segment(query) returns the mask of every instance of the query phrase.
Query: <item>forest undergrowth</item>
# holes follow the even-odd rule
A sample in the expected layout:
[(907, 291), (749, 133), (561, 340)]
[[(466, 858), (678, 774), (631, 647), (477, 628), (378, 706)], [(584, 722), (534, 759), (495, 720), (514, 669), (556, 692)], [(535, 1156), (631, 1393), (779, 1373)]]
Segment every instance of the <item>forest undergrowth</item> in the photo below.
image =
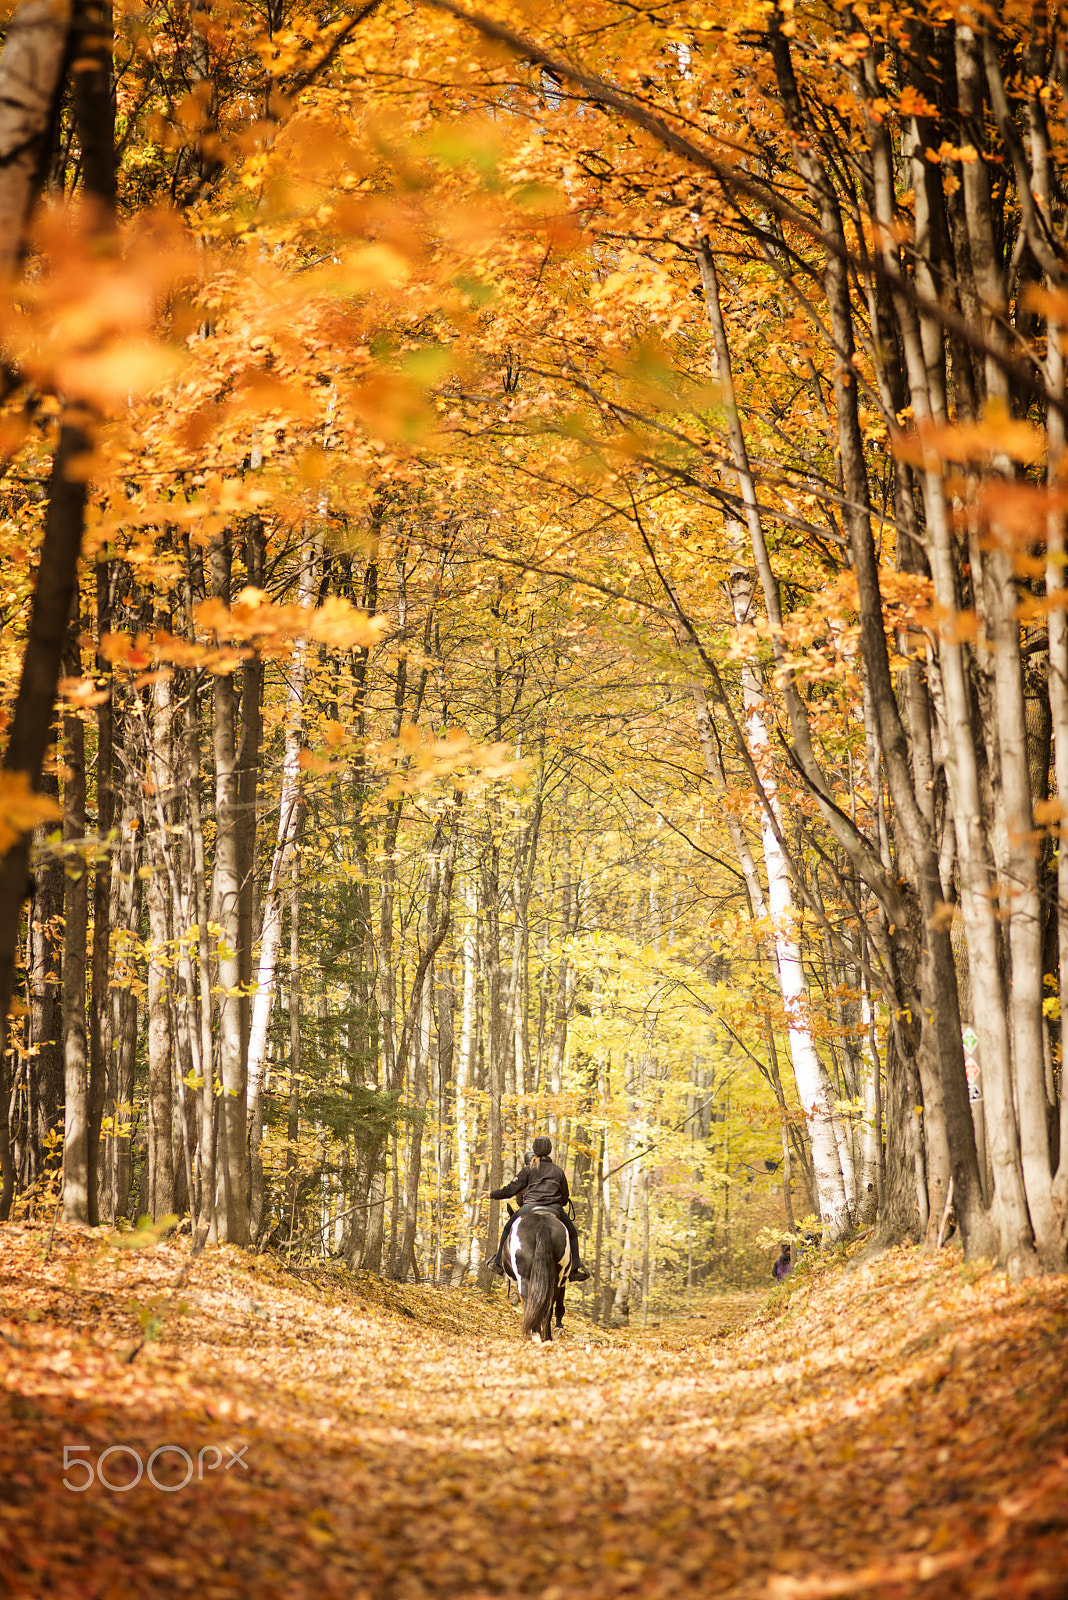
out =
[(567, 1337), (549, 1347), (525, 1347), (500, 1283), (491, 1294), (398, 1284), (219, 1249), (190, 1263), (185, 1244), (153, 1241), (133, 1252), (102, 1230), (48, 1230), (13, 1226), (0, 1239), (0, 1563), (9, 1596), (90, 1600), (179, 1595), (375, 1600), (511, 1595), (560, 1600), (697, 1595), (812, 1600), (822, 1596), (1056, 1598), (1068, 1594), (1068, 1280), (1046, 1277), (1012, 1288), (1003, 1274), (907, 1249), (813, 1265), (771, 1294), (704, 1299), (698, 1313), (646, 1329), (603, 1330), (573, 1315)]

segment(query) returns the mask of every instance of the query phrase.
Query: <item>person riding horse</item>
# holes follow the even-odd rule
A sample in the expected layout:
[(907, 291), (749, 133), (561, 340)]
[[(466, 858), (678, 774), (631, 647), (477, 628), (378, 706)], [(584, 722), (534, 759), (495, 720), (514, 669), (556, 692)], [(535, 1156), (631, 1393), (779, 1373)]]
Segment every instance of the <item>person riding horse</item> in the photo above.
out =
[(536, 1208), (548, 1208), (556, 1211), (567, 1229), (570, 1241), (572, 1265), (569, 1276), (570, 1280), (585, 1281), (591, 1276), (581, 1261), (577, 1229), (565, 1210), (570, 1198), (568, 1180), (563, 1170), (551, 1160), (552, 1143), (548, 1137), (540, 1136), (533, 1142), (533, 1159), (523, 1167), (509, 1185), (489, 1192), (489, 1198), (500, 1200), (522, 1195), (522, 1203), (516, 1212), (507, 1219), (491, 1269), (496, 1275), (505, 1276), (502, 1260), (503, 1251), (511, 1229), (517, 1217)]

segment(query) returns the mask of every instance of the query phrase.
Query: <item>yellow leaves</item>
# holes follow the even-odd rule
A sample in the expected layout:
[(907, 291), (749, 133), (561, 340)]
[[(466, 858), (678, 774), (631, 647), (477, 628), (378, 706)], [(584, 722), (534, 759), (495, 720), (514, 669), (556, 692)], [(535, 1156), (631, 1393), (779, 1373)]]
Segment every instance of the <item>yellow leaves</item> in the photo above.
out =
[(1021, 301), (1024, 308), (1053, 323), (1063, 325), (1068, 318), (1068, 294), (1063, 290), (1050, 289), (1043, 285), (1031, 282), (1025, 286), (1021, 295)]
[(435, 127), (422, 143), (426, 153), (446, 166), (455, 167), (471, 166), (484, 176), (496, 174), (503, 147), (499, 129), (486, 119), (472, 118), (463, 123), (454, 121)]
[(926, 148), (925, 155), (930, 162), (959, 162), (967, 164), (972, 164), (979, 160), (979, 154), (975, 147), (970, 144), (959, 146), (943, 140), (937, 149)]
[(380, 370), (371, 374), (361, 382), (348, 387), (345, 394), (347, 410), (364, 423), (371, 437), (408, 445), (419, 443), (439, 422), (439, 415), (429, 403), (424, 387), (403, 375)]
[(979, 637), (979, 620), (976, 612), (970, 609), (952, 611), (940, 606), (933, 606), (928, 621), (942, 639), (951, 644), (971, 643)]
[(370, 616), (338, 596), (328, 598), (321, 607), (313, 611), (307, 621), (309, 636), (317, 642), (338, 649), (370, 648), (381, 640), (390, 628), (388, 618), (381, 616)]
[[(299, 1588), (312, 1545), (322, 1592), (376, 1594), (397, 1574), (425, 1594), (491, 1592), (500, 1566), (500, 1507), (516, 1571), (537, 1572), (538, 1594), (751, 1593), (797, 1600), (899, 1592), (914, 1596), (948, 1567), (954, 1576), (932, 1593), (1040, 1593), (1032, 1580), (1059, 1557), (1064, 1505), (1063, 1281), (1051, 1278), (1013, 1290), (1003, 1274), (901, 1248), (837, 1267), (816, 1254), (788, 1280), (788, 1305), (769, 1305), (765, 1293), (714, 1296), (695, 1287), (677, 1319), (646, 1327), (592, 1328), (569, 1290), (564, 1339), (543, 1351), (523, 1352), (516, 1318), (499, 1294), (395, 1282), (305, 1259), (300, 1275), (228, 1247), (196, 1259), (175, 1291), (187, 1254), (177, 1240), (126, 1254), (127, 1235), (95, 1243), (60, 1223), (51, 1259), (43, 1259), (43, 1227), (9, 1229), (3, 1361), (9, 1385), (20, 1398), (0, 1439), (0, 1473), (21, 1483), (7, 1519), (15, 1551), (33, 1548), (33, 1530), (46, 1515), (63, 1536), (41, 1542), (26, 1593), (61, 1592), (64, 1560), (77, 1559), (83, 1588), (109, 1579), (110, 1550), (94, 1540), (74, 1495), (56, 1496), (56, 1457), (38, 1424), (43, 1406), (83, 1419), (94, 1458), (116, 1436), (143, 1457), (168, 1438), (190, 1449), (246, 1445), (249, 1474), (207, 1477), (195, 1519), (182, 1521), (179, 1496), (110, 1495), (106, 1509), (134, 1589), (215, 1587), (237, 1526), (262, 1520), (243, 1551), (251, 1592)], [(155, 1358), (128, 1364), (129, 1342), (153, 1317), (157, 1326)], [(931, 1484), (952, 1472), (953, 1496), (932, 1496)], [(552, 1570), (544, 1571), (544, 1529), (553, 1528)], [(148, 1503), (159, 1537), (141, 1538)]]
[(1044, 456), (1046, 445), (1044, 433), (1027, 422), (1010, 418), (993, 405), (980, 421), (943, 426), (927, 423), (917, 424), (909, 434), (898, 433), (892, 438), (895, 456), (911, 465), (921, 468), (929, 467), (932, 461), (962, 463), (989, 462), (998, 455), (1024, 463), (1036, 462)]
[(831, 60), (840, 62), (844, 67), (854, 66), (870, 47), (871, 41), (867, 33), (855, 32), (843, 40), (830, 40), (826, 46), (826, 53)]
[(1052, 490), (1018, 482), (1002, 480), (991, 480), (981, 485), (975, 503), (978, 514), (999, 533), (1027, 542), (1042, 538), (1045, 522), (1052, 514), (1068, 511), (1068, 489)]
[(300, 418), (319, 417), (319, 408), (308, 392), (263, 368), (248, 366), (238, 373), (235, 382), (236, 399), (230, 403), (230, 409), (236, 414), (246, 410), (267, 409)]
[(335, 1544), (336, 1538), (331, 1517), (325, 1511), (316, 1510), (305, 1520), (304, 1527), (305, 1532), (314, 1544), (325, 1545)]
[(273, 604), (261, 590), (249, 586), (241, 591), (230, 609), (219, 599), (208, 599), (193, 609), (197, 625), (222, 639), (254, 642), (260, 646), (274, 646), (305, 638), (335, 649), (370, 648), (380, 641), (389, 628), (388, 619), (382, 616), (370, 616), (339, 597), (329, 597), (320, 608)]
[[(1044, 834), (1048, 834), (1056, 841), (1064, 841), (1068, 836), (1068, 825), (1065, 820), (1068, 810), (1068, 803), (1063, 797), (1055, 795), (1045, 800), (1036, 801), (1033, 806), (1033, 817), (1036, 832), (1030, 836), (1035, 847), (1039, 846)], [(1051, 981), (1048, 977), (1046, 983)]]
[(1035, 802), (1033, 810), (1034, 820), (1037, 826), (1043, 827), (1058, 823), (1063, 816), (1065, 811), (1065, 802), (1059, 797), (1053, 797), (1048, 799)]
[(146, 650), (147, 636), (139, 633), (134, 639), (127, 634), (107, 632), (101, 636), (99, 643), (99, 652), (103, 659), (113, 666), (135, 671), (150, 665), (151, 658)]
[(391, 245), (383, 243), (373, 243), (355, 247), (342, 254), (340, 261), (330, 272), (331, 278), (344, 293), (367, 293), (386, 292), (402, 288), (411, 275), (411, 267), (407, 258)]
[(0, 855), (7, 853), (20, 837), (43, 823), (61, 821), (63, 814), (62, 807), (52, 798), (35, 792), (31, 787), (29, 773), (17, 771), (0, 771)]
[(105, 688), (98, 688), (94, 680), (87, 677), (69, 677), (60, 679), (58, 686), (58, 695), (61, 702), (70, 709), (90, 709), (106, 702), (109, 697), (109, 690)]
[(109, 410), (126, 400), (153, 391), (179, 370), (182, 358), (176, 350), (132, 339), (115, 339), (104, 350), (66, 357), (56, 364), (51, 380), (69, 397), (88, 401), (99, 409)]
[(675, 306), (680, 294), (667, 271), (657, 263), (638, 253), (622, 252), (619, 265), (600, 282), (593, 282), (589, 296), (593, 308), (603, 313), (617, 314), (624, 308), (639, 308), (652, 315), (653, 320), (663, 320)]
[(477, 744), (464, 729), (455, 728), (438, 738), (412, 725), (404, 725), (394, 746), (382, 746), (383, 755), (393, 754), (398, 767), (387, 783), (387, 794), (392, 796), (429, 790), (449, 779), (463, 789), (477, 788), (487, 783), (504, 780), (518, 785), (527, 779), (528, 762), (512, 758), (510, 747), (502, 743)]
[(30, 432), (30, 419), (26, 412), (0, 418), (0, 460), (5, 460), (15, 455), (22, 446)]
[(937, 107), (931, 105), (917, 89), (911, 85), (906, 84), (897, 96), (895, 108), (902, 116), (915, 116), (920, 117), (937, 115)]
[(955, 906), (947, 902), (939, 901), (935, 906), (932, 914), (928, 919), (927, 925), (933, 932), (947, 932), (952, 925), (956, 912)]
[(155, 334), (160, 297), (172, 291), (192, 270), (192, 255), (162, 215), (129, 236), (129, 255), (103, 250), (83, 233), (74, 216), (52, 212), (41, 227), (37, 241), (45, 267), (40, 274), (20, 286), (18, 300), (0, 301), (0, 329), (10, 356), (40, 386), (107, 411), (156, 388), (172, 376), (183, 358), (176, 346)]
[[(309, 640), (332, 650), (371, 649), (388, 631), (389, 623), (385, 615), (371, 616), (339, 597), (331, 597), (319, 608), (272, 604), (261, 590), (249, 587), (241, 591), (230, 609), (219, 598), (211, 597), (193, 609), (197, 627), (231, 648), (212, 648), (195, 640), (183, 639), (163, 630), (149, 634), (104, 633), (99, 644), (100, 655), (119, 672), (140, 674), (136, 681), (140, 687), (156, 679), (160, 665), (199, 666), (216, 674), (233, 671), (252, 652), (288, 654), (299, 640)], [(91, 680), (72, 680), (67, 691), (73, 704), (96, 705), (98, 701)]]

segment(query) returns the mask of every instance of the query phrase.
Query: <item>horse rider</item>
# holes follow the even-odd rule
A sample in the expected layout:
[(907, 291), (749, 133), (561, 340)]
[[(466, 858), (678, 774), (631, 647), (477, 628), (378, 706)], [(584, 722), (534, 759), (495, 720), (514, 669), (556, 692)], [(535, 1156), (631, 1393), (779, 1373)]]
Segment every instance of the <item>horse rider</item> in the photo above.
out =
[(547, 1136), (539, 1136), (533, 1143), (533, 1157), (507, 1186), (489, 1192), (489, 1198), (500, 1200), (522, 1195), (522, 1204), (506, 1221), (496, 1255), (491, 1264), (491, 1269), (496, 1275), (505, 1276), (502, 1258), (508, 1235), (517, 1217), (536, 1208), (551, 1208), (557, 1211), (569, 1234), (572, 1265), (568, 1280), (586, 1281), (591, 1275), (581, 1261), (577, 1229), (565, 1209), (570, 1199), (568, 1180), (563, 1170), (551, 1160), (552, 1142)]

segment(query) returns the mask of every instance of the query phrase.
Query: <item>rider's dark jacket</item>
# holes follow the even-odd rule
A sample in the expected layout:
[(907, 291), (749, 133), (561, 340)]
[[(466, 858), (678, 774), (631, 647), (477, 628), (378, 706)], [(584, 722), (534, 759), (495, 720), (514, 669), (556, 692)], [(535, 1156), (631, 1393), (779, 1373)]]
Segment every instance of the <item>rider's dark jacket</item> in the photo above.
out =
[(544, 1160), (539, 1164), (532, 1163), (523, 1167), (511, 1183), (497, 1190), (490, 1191), (490, 1199), (506, 1199), (523, 1193), (523, 1206), (542, 1205), (567, 1205), (569, 1198), (568, 1178), (562, 1168), (550, 1161)]

